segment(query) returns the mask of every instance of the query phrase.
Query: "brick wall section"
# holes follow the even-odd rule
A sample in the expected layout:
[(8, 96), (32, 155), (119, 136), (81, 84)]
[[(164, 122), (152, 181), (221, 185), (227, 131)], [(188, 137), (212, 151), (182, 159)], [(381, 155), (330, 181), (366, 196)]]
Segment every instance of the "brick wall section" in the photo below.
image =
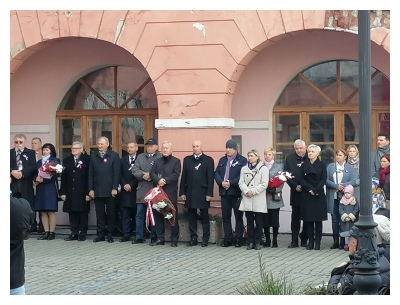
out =
[[(357, 31), (358, 25), (358, 11), (354, 10), (326, 10), (326, 19), (325, 23), (326, 27), (333, 28), (338, 28), (342, 29), (347, 30)], [(371, 28), (378, 28), (382, 27), (390, 30), (390, 10), (373, 10), (370, 15), (371, 21)]]

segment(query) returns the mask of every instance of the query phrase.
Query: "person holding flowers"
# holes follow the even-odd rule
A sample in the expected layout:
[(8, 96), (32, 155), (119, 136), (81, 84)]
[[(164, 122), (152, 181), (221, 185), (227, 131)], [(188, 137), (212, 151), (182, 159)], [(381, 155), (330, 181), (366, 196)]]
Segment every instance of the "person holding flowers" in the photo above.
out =
[[(280, 182), (280, 186), (269, 185), (266, 191), (267, 192), (266, 196), (268, 213), (264, 214), (263, 224), (266, 241), (264, 245), (266, 247), (271, 247), (270, 228), (272, 226), (272, 248), (277, 248), (278, 246), (277, 239), (279, 227), (279, 218), (280, 208), (284, 206), (282, 195), (282, 191), (284, 183), (285, 182), (277, 178)], [(282, 172), (283, 168), (283, 164), (279, 164), (275, 162), (276, 150), (271, 147), (269, 147), (264, 150), (264, 165), (268, 168), (269, 172), (270, 181), (280, 173)]]
[(36, 162), (38, 173), (34, 176), (34, 180), (36, 183), (35, 210), (40, 212), (45, 233), (37, 239), (42, 240), (55, 240), (56, 214), (58, 210), (58, 183), (57, 178), (61, 173), (63, 168), (61, 164), (60, 159), (56, 158), (56, 151), (54, 145), (50, 143), (45, 143), (42, 147), (42, 159)]

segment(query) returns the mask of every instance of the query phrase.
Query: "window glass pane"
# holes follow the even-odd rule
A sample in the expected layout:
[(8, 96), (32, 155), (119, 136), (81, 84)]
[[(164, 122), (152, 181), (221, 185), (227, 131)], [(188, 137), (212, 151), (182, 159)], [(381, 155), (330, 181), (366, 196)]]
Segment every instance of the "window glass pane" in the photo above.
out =
[(333, 114), (315, 114), (309, 116), (310, 124), (310, 133), (309, 138), (312, 143), (321, 142), (334, 142), (334, 118)]
[(353, 141), (358, 142), (359, 140), (359, 114), (357, 113), (350, 113), (348, 114), (344, 114), (345, 128), (345, 141)]
[(73, 141), (81, 141), (81, 123), (80, 119), (60, 119), (59, 122), (59, 144), (60, 146), (65, 145), (71, 145)]
[[(336, 78), (337, 72), (337, 61), (332, 61), (316, 65), (304, 71), (303, 74), (305, 76), (315, 85), (321, 90), (330, 98), (335, 102), (337, 102), (337, 82)], [(323, 99), (323, 101), (321, 96), (321, 103), (330, 103)]]
[(294, 152), (294, 148), (293, 143), (290, 145), (277, 145), (275, 149), (276, 149), (276, 161), (283, 164), (286, 157), (290, 154)]
[[(122, 156), (124, 156), (127, 154), (126, 149), (126, 144), (132, 141), (137, 142), (135, 143), (141, 142), (143, 145), (144, 141), (144, 119), (142, 118), (121, 118), (120, 121), (121, 138)], [(143, 146), (141, 146), (140, 152), (141, 151), (143, 150)]]
[(94, 119), (89, 119), (89, 145), (97, 145), (97, 140), (100, 136), (104, 136), (107, 137), (110, 143), (110, 147), (112, 144), (112, 119), (110, 118), (92, 118)]
[(64, 147), (59, 149), (59, 154), (57, 156), (61, 161), (67, 157), (71, 155), (71, 151), (70, 147)]
[(385, 132), (389, 134), (390, 136), (390, 113), (380, 113), (379, 116), (379, 132)]
[(389, 105), (390, 103), (390, 81), (381, 73), (380, 73), (374, 77), (371, 81), (371, 100), (372, 104), (376, 105), (377, 104), (382, 104)]
[(334, 160), (335, 152), (333, 143), (331, 144), (316, 144), (319, 145), (321, 148), (321, 152), (319, 157), (322, 162), (326, 164), (326, 166), (335, 161)]
[(300, 138), (300, 122), (299, 115), (276, 115), (275, 117), (276, 127), (275, 125), (276, 137), (276, 141), (277, 143), (286, 142), (291, 142), (293, 143), (296, 139)]

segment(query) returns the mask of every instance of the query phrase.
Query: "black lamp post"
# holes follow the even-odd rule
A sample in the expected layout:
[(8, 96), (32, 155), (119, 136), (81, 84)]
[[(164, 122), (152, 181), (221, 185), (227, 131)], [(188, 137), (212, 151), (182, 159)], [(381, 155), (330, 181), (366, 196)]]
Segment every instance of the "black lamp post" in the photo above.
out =
[(376, 270), (379, 268), (378, 257), (379, 259), (374, 227), (378, 225), (373, 221), (371, 203), (371, 179), (372, 175), (371, 162), (371, 147), (372, 142), (371, 137), (372, 131), (371, 126), (372, 122), (371, 117), (371, 57), (370, 24), (370, 12), (363, 10), (358, 12), (359, 61), (359, 106), (360, 128), (360, 212), (359, 221), (355, 224), (360, 230), (358, 240), (357, 251), (355, 255), (356, 270), (353, 282), (358, 294), (377, 294), (381, 281), (379, 274)]

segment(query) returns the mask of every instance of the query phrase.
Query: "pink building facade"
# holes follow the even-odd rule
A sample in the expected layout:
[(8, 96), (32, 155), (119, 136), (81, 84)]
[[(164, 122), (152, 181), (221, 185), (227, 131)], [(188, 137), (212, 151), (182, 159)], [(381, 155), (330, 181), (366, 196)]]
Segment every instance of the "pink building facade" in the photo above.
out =
[[(87, 11), (10, 11), (11, 37), (10, 45), (11, 101), (10, 108), (11, 148), (14, 135), (21, 132), (27, 135), (28, 141), (37, 136), (56, 145), (60, 157), (65, 158), (73, 139), (83, 141), (88, 150), (94, 148), (97, 136), (106, 135), (112, 140), (113, 149), (121, 154), (128, 139), (147, 139), (155, 135), (160, 141), (168, 140), (173, 143), (174, 155), (181, 159), (191, 153), (191, 143), (197, 139), (202, 140), (204, 150), (217, 161), (225, 152), (225, 142), (232, 137), (238, 140), (242, 154), (254, 148), (262, 152), (267, 146), (275, 147), (281, 160), (292, 148), (293, 141), (299, 137), (327, 148), (339, 148), (358, 141), (358, 107), (355, 64), (358, 60), (357, 11)], [(380, 130), (390, 131), (390, 11), (371, 11), (371, 65), (374, 71), (373, 108), (373, 140)], [(281, 209), (281, 232), (290, 232), (290, 210), (288, 189), (285, 185), (284, 193), (285, 207)], [(68, 216), (61, 211), (61, 203), (57, 218), (60, 225), (68, 225)], [(212, 204), (217, 214), (220, 203), (216, 186)], [(313, 129), (323, 120), (325, 129), (319, 133)], [(307, 92), (311, 87), (314, 92), (302, 97), (299, 92)], [(330, 232), (330, 225), (324, 225), (324, 232)], [(94, 207), (91, 212), (91, 222), (94, 223)], [(327, 80), (323, 85), (317, 82), (322, 79)], [(300, 89), (294, 89), (297, 81)]]

